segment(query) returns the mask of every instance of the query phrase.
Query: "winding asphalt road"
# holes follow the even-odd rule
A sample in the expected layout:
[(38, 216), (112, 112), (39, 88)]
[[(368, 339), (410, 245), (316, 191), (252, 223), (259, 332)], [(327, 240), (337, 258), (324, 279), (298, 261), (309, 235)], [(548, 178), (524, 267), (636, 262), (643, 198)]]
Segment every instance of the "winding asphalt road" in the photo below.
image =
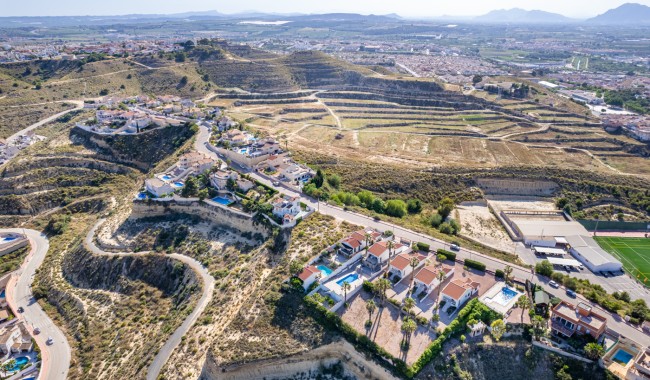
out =
[(68, 100), (64, 102), (74, 104), (75, 104), (75, 107), (61, 112), (41, 120), (15, 133), (7, 138), (7, 143), (11, 143), (15, 141), (19, 136), (24, 134), (30, 131), (38, 128), (56, 119), (73, 111), (83, 109), (83, 100)]
[[(181, 341), (181, 339), (194, 324), (200, 315), (211, 301), (213, 296), (214, 286), (214, 279), (203, 265), (195, 259), (179, 254), (173, 253), (173, 254), (164, 255), (185, 263), (200, 276), (203, 282), (203, 292), (196, 306), (194, 307), (192, 312), (176, 330), (161, 348), (148, 368), (146, 380), (156, 380), (164, 365)], [(136, 253), (132, 252), (108, 252), (104, 251), (95, 244), (94, 239), (96, 229), (106, 220), (101, 218), (93, 227), (86, 236), (84, 240), (85, 247), (95, 254), (105, 256), (140, 256), (146, 254), (153, 253), (149, 251), (140, 252)]]
[[(42, 362), (39, 380), (59, 380), (67, 377), (71, 359), (71, 350), (65, 335), (53, 322), (36, 301), (31, 292), (31, 287), (35, 273), (42, 263), (49, 248), (48, 239), (41, 232), (25, 229), (4, 229), (0, 232), (24, 233), (30, 241), (31, 249), (22, 266), (12, 276), (6, 288), (7, 301), (14, 314), (21, 320), (25, 321), (29, 331), (33, 334), (33, 329), (38, 327), (41, 331), (39, 335), (32, 335), (41, 351)], [(54, 342), (50, 345), (45, 344), (48, 337), (52, 337)], [(20, 307), (24, 308), (23, 314), (16, 311)]]
[[(650, 336), (645, 334), (641, 330), (626, 322), (616, 314), (607, 312), (599, 306), (589, 301), (580, 295), (576, 298), (569, 297), (563, 288), (556, 289), (547, 285), (550, 279), (535, 274), (533, 270), (519, 266), (473, 251), (462, 248), (457, 254), (457, 259), (463, 260), (468, 259), (476, 259), (486, 264), (487, 268), (491, 270), (502, 269), (507, 265), (513, 268), (512, 276), (516, 279), (523, 282), (527, 279), (546, 286), (545, 290), (554, 296), (573, 304), (583, 302), (592, 306), (593, 310), (607, 318), (608, 322), (608, 328), (635, 341), (646, 346), (650, 346)], [(301, 201), (319, 212), (357, 225), (375, 228), (380, 231), (393, 230), (399, 237), (429, 244), (432, 250), (436, 250), (440, 248), (450, 250), (449, 243), (393, 224), (382, 221), (335, 206), (315, 200), (282, 184), (275, 186), (270, 179), (265, 177), (254, 171), (248, 171), (250, 176), (286, 195), (300, 197)], [(206, 127), (201, 126), (195, 144), (195, 150), (219, 159), (217, 154), (207, 148), (210, 133)], [(649, 303), (648, 290), (644, 289), (634, 294)], [(247, 171), (243, 168), (237, 168), (243, 171)]]

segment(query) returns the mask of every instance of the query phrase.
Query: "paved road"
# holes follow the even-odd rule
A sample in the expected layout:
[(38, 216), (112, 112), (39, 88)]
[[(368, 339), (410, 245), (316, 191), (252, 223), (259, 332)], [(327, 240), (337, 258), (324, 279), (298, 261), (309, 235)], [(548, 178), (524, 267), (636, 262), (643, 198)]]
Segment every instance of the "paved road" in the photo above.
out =
[[(37, 327), (41, 330), (40, 334), (33, 336), (42, 354), (42, 362), (39, 380), (57, 380), (66, 379), (71, 359), (71, 350), (65, 335), (52, 321), (32, 296), (31, 287), (36, 270), (40, 267), (49, 248), (49, 243), (46, 237), (38, 231), (18, 229), (3, 229), (2, 232), (26, 233), (31, 245), (31, 250), (20, 269), (13, 274), (6, 288), (7, 301), (14, 314), (20, 319), (25, 321), (30, 333)], [(55, 342), (49, 346), (45, 343), (48, 337), (52, 337)], [(18, 306), (25, 308), (23, 313), (17, 313)]]
[[(180, 261), (187, 265), (199, 275), (203, 282), (203, 289), (201, 297), (192, 312), (174, 332), (171, 336), (161, 348), (150, 365), (147, 372), (146, 380), (156, 380), (163, 367), (173, 352), (178, 346), (181, 341), (181, 339), (194, 324), (206, 307), (212, 300), (214, 288), (214, 279), (203, 265), (195, 259), (179, 254), (173, 253), (166, 256)], [(94, 241), (95, 230), (106, 220), (100, 219), (85, 237), (84, 242), (85, 247), (95, 254), (106, 256), (136, 256), (151, 253), (146, 251), (137, 253), (129, 252), (107, 252), (97, 247)]]
[[(371, 227), (380, 231), (393, 230), (398, 237), (429, 244), (432, 250), (440, 248), (449, 250), (449, 243), (387, 222), (375, 220), (367, 216), (346, 210), (342, 208), (317, 201), (283, 184), (274, 187), (271, 180), (256, 172), (248, 172), (250, 176), (267, 185), (287, 195), (300, 197), (302, 202), (322, 213), (357, 225)], [(608, 319), (608, 327), (625, 336), (633, 339), (646, 346), (650, 346), (650, 337), (638, 329), (628, 324), (617, 315), (608, 312), (580, 296), (576, 299), (567, 296), (564, 289), (554, 289), (549, 286), (544, 287), (547, 291), (557, 297), (574, 304), (581, 301), (591, 305), (597, 311)], [(509, 264), (513, 269), (513, 277), (523, 282), (528, 279), (540, 284), (547, 285), (549, 279), (537, 275), (530, 269), (514, 265), (477, 252), (462, 248), (457, 254), (457, 258), (462, 260), (469, 259), (476, 259), (486, 264), (487, 268), (491, 270), (502, 269)], [(195, 144), (195, 149), (218, 159), (217, 154), (209, 150), (205, 145), (209, 137), (209, 131), (204, 127), (200, 127), (200, 132)], [(643, 289), (643, 291), (638, 293), (639, 298), (649, 299), (647, 290)], [(601, 279), (606, 283), (616, 280), (611, 279)], [(626, 283), (632, 281), (628, 279)]]
[(79, 100), (69, 100), (65, 102), (67, 103), (75, 104), (74, 108), (67, 110), (61, 112), (41, 120), (15, 133), (7, 138), (7, 143), (11, 143), (16, 140), (19, 136), (24, 134), (30, 131), (38, 128), (66, 114), (76, 110), (83, 109), (83, 101)]

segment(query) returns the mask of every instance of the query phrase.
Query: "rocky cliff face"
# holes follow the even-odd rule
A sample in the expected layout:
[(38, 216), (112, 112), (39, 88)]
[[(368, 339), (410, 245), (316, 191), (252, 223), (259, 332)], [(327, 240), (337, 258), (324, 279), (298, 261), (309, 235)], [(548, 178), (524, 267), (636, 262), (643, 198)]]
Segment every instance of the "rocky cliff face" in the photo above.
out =
[(199, 283), (195, 273), (184, 264), (162, 255), (149, 254), (140, 256), (106, 256), (94, 255), (81, 246), (65, 256), (62, 267), (64, 276), (70, 283), (79, 288), (105, 290), (132, 295), (136, 282), (142, 282), (162, 291), (165, 296), (174, 298), (175, 304), (179, 304), (187, 301), (196, 287)]
[(151, 169), (154, 165), (174, 152), (195, 134), (195, 130), (186, 124), (186, 126), (160, 128), (133, 135), (99, 135), (76, 127), (71, 130), (70, 135), (71, 140), (87, 148), (95, 151), (98, 158), (134, 166), (142, 170)]

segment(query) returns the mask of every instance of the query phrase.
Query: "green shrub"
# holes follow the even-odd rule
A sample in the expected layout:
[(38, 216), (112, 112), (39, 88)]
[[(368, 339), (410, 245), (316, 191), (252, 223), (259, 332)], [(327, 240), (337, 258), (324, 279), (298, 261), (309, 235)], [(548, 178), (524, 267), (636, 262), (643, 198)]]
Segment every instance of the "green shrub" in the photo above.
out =
[(373, 283), (369, 281), (365, 280), (364, 279), (362, 286), (365, 291), (370, 293), (374, 293), (375, 292), (375, 288)]
[(443, 254), (448, 260), (455, 261), (456, 259), (456, 253), (446, 250), (442, 249), (438, 249), (437, 252), (439, 254)]
[(407, 206), (405, 202), (401, 200), (388, 200), (385, 205), (384, 213), (387, 215), (396, 217), (401, 218), (407, 213)]
[(438, 253), (437, 256), (437, 260), (441, 261), (445, 261), (447, 258), (444, 254)]
[(428, 252), (429, 252), (430, 248), (430, 245), (425, 243), (419, 242), (417, 242), (416, 245), (417, 249), (421, 251)]
[(467, 259), (463, 262), (466, 267), (475, 269), (481, 271), (485, 271), (486, 267), (487, 266), (483, 263), (478, 261)]
[(497, 278), (501, 278), (502, 280), (505, 276), (504, 271), (500, 269), (497, 269), (495, 272), (495, 277)]

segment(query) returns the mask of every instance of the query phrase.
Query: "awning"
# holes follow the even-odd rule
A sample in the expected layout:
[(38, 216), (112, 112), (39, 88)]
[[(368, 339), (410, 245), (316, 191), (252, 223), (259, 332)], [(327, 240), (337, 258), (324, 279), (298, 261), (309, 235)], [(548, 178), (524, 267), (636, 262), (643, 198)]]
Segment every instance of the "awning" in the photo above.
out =
[(564, 249), (534, 246), (533, 248), (535, 252), (548, 255), (558, 256), (562, 256), (566, 255), (566, 251), (562, 250)]
[(551, 257), (547, 259), (551, 264), (556, 265), (566, 265), (574, 267), (579, 267), (577, 266), (583, 265), (578, 261), (574, 259), (555, 258)]

